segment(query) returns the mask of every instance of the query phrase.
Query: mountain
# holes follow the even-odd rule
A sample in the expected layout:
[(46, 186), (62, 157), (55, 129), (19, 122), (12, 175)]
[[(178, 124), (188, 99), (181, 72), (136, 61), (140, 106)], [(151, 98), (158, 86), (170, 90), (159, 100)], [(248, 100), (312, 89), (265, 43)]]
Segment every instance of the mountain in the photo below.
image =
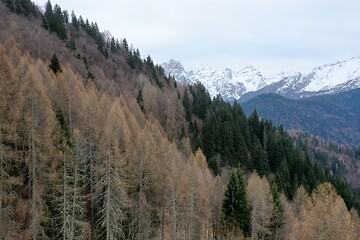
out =
[(358, 144), (360, 140), (360, 108), (359, 104), (360, 98), (360, 88), (345, 92), (336, 94), (318, 96), (301, 99), (288, 99), (276, 94), (266, 94), (258, 96), (242, 104), (244, 111), (249, 116), (255, 109), (262, 118), (271, 119), (276, 126), (282, 124), (286, 129), (300, 129), (309, 134), (319, 135), (326, 139), (331, 139), (341, 143), (345, 143)]
[(220, 71), (209, 68), (206, 68), (196, 71), (191, 70), (187, 71), (179, 61), (171, 60), (162, 65), (164, 68), (166, 73), (174, 76), (176, 80), (185, 84), (192, 84), (200, 82), (208, 89), (210, 95), (214, 97), (220, 94), (225, 99), (231, 101), (239, 99), (244, 93), (258, 90), (268, 85), (265, 80), (260, 71), (259, 71), (250, 65), (238, 71), (234, 71), (228, 68)]
[(166, 73), (174, 76), (179, 81), (185, 83), (193, 83), (199, 81), (209, 90), (210, 95), (214, 97), (219, 94), (226, 100), (230, 101), (237, 100), (244, 102), (262, 94), (275, 93), (288, 98), (297, 99), (307, 97), (337, 93), (346, 91), (360, 87), (360, 58), (352, 58), (345, 61), (325, 65), (315, 68), (311, 71), (306, 73), (282, 73), (268, 77), (264, 77), (261, 72), (250, 66), (246, 67), (239, 71), (234, 71), (228, 68), (224, 70), (218, 71), (209, 68), (196, 71), (191, 70), (189, 71), (184, 69), (180, 62), (173, 60), (163, 64)]

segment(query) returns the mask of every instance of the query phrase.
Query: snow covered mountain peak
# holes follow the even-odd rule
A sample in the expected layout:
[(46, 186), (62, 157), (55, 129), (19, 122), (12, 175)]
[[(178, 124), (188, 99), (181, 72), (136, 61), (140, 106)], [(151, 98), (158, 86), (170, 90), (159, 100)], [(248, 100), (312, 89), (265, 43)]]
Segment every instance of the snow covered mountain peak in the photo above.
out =
[(186, 70), (179, 61), (171, 60), (163, 65), (166, 73), (174, 76), (177, 81), (187, 84), (193, 84), (200, 81), (208, 90), (211, 96), (214, 97), (219, 94), (225, 99), (230, 101), (242, 99), (248, 100), (257, 95), (268, 93), (276, 93), (291, 98), (301, 98), (316, 95), (335, 93), (350, 90), (356, 88), (360, 88), (360, 58), (354, 58), (348, 60), (320, 66), (307, 73), (293, 72), (295, 73), (288, 73), (284, 72), (270, 77), (264, 77), (261, 72), (251, 65), (245, 67), (238, 71), (227, 68), (220, 70), (216, 70), (209, 68), (204, 68), (200, 70)]
[(311, 77), (312, 81), (302, 90), (313, 92), (320, 91), (329, 90), (337, 86), (356, 78), (360, 76), (360, 58), (352, 58), (346, 61), (338, 62), (333, 64), (329, 64), (319, 67), (315, 68), (312, 72), (305, 77)]
[(170, 75), (175, 77), (177, 81), (184, 83), (185, 84), (190, 83), (192, 82), (186, 82), (188, 81), (187, 77), (188, 73), (185, 70), (183, 66), (180, 61), (177, 61), (173, 59), (172, 59), (167, 62), (162, 64), (162, 65), (166, 72), (166, 74), (170, 74)]
[(265, 86), (266, 84), (265, 80), (262, 75), (260, 71), (259, 71), (249, 64), (248, 66), (239, 71), (235, 76), (236, 77), (232, 80), (234, 81), (243, 83), (245, 87), (246, 91), (246, 92), (255, 91)]
[(164, 68), (171, 69), (183, 70), (184, 72), (184, 68), (180, 61), (174, 60), (175, 59), (170, 59), (169, 61), (163, 64)]
[(222, 70), (217, 70), (210, 68), (204, 68), (200, 70), (186, 70), (180, 62), (175, 60), (171, 60), (162, 65), (164, 68), (166, 73), (174, 76), (176, 80), (185, 84), (192, 84), (200, 82), (207, 88), (211, 96), (214, 97), (220, 94), (225, 99), (232, 101), (241, 97), (245, 93), (251, 91), (255, 91), (266, 85), (266, 83), (260, 71), (250, 65), (247, 66), (238, 71), (235, 71), (229, 68), (226, 68)]

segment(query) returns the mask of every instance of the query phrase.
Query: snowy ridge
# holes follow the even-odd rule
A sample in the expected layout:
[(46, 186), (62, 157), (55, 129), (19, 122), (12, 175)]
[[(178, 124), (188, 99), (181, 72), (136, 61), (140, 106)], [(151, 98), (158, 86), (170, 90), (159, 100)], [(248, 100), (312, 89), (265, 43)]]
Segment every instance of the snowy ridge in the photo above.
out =
[(332, 89), (334, 87), (345, 83), (360, 76), (360, 58), (352, 58), (352, 59), (334, 64), (326, 65), (322, 67), (317, 68), (312, 72), (316, 73), (312, 76), (312, 81), (304, 89), (304, 91), (309, 91), (313, 92)]
[(244, 93), (257, 90), (267, 85), (261, 73), (250, 65), (238, 71), (234, 71), (228, 68), (220, 71), (209, 68), (205, 68), (196, 71), (192, 70), (185, 70), (181, 63), (179, 61), (171, 60), (163, 64), (166, 73), (174, 76), (176, 80), (185, 84), (193, 84), (200, 82), (206, 87), (212, 97), (216, 97), (219, 93), (224, 99), (231, 100), (239, 99)]
[(187, 84), (193, 84), (200, 81), (208, 90), (210, 95), (214, 97), (219, 94), (225, 99), (231, 101), (238, 100), (242, 97), (247, 100), (264, 93), (276, 93), (286, 97), (295, 99), (317, 95), (336, 93), (346, 91), (360, 87), (360, 58), (352, 58), (348, 60), (318, 67), (307, 73), (302, 73), (298, 72), (292, 73), (282, 73), (268, 77), (264, 77), (257, 69), (250, 65), (237, 71), (227, 68), (223, 70), (216, 70), (209, 68), (205, 68), (197, 71), (191, 70), (186, 70), (179, 61), (171, 60), (163, 64), (166, 73), (175, 77), (177, 81)]

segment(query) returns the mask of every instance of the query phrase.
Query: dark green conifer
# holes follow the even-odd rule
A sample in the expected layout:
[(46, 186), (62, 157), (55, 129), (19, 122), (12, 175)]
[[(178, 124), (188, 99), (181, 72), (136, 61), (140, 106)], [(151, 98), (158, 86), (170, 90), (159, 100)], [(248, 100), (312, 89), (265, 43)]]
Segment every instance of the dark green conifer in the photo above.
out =
[(55, 53), (54, 53), (52, 57), (51, 61), (49, 65), (49, 67), (56, 75), (58, 72), (62, 72), (62, 68), (61, 68), (59, 60)]
[(75, 11), (72, 11), (71, 16), (71, 22), (78, 31), (79, 28), (79, 22), (74, 12)]
[(185, 91), (184, 94), (182, 101), (183, 106), (185, 111), (185, 116), (188, 121), (190, 121), (191, 117), (190, 101), (188, 95), (187, 91)]
[(253, 156), (254, 167), (257, 172), (260, 176), (265, 176), (269, 173), (270, 169), (268, 161), (267, 153), (266, 152), (262, 147), (259, 141), (256, 137), (254, 137), (255, 139), (253, 145), (252, 158)]
[(144, 101), (143, 97), (142, 90), (140, 87), (139, 90), (137, 97), (137, 101), (139, 105), (142, 112), (145, 112), (144, 105)]
[(243, 177), (243, 171), (239, 168), (233, 171), (230, 177), (226, 188), (222, 207), (225, 219), (231, 228), (241, 229), (245, 235), (249, 235), (250, 225), (250, 213), (249, 209), (247, 205), (246, 196), (246, 186)]

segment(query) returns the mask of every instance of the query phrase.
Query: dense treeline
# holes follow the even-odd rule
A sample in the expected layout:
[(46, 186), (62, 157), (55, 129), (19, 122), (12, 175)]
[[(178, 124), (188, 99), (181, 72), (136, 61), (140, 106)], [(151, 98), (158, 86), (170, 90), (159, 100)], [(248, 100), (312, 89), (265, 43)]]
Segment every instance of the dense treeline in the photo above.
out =
[(295, 142), (298, 147), (303, 149), (305, 148), (309, 151), (310, 156), (323, 166), (328, 169), (332, 174), (343, 177), (349, 182), (352, 187), (356, 188), (360, 187), (359, 167), (360, 161), (360, 149), (358, 146), (343, 144), (338, 144), (333, 141), (327, 141), (321, 137), (305, 134), (301, 131), (297, 130), (290, 130), (289, 133), (291, 137)]
[(27, 17), (32, 16), (36, 16), (40, 14), (40, 12), (36, 7), (34, 3), (30, 0), (2, 0), (6, 5), (7, 8), (12, 12), (17, 14), (21, 14), (27, 16)]
[[(174, 238), (190, 234), (205, 236), (211, 235), (213, 213), (211, 207), (222, 202), (213, 203), (208, 201), (215, 195), (222, 196), (222, 181), (212, 176), (207, 167), (205, 157), (200, 150), (195, 153), (180, 151), (169, 140), (156, 119), (152, 116), (146, 119), (134, 98), (126, 99), (99, 92), (91, 82), (84, 86), (80, 78), (68, 67), (63, 67), (63, 73), (55, 75), (48, 68), (48, 64), (19, 53), (14, 42), (9, 41), (0, 47), (2, 57), (1, 62), (1, 160), (0, 179), (1, 213), (0, 218), (1, 236), (7, 239), (41, 238), (124, 239)], [(216, 187), (221, 190), (215, 194)]]
[[(251, 171), (256, 170), (260, 176), (268, 176), (272, 178), (278, 189), (284, 192), (289, 199), (292, 199), (298, 187), (303, 186), (310, 193), (321, 183), (328, 181), (332, 182), (339, 193), (344, 199), (349, 209), (352, 207), (360, 208), (358, 197), (354, 194), (349, 185), (344, 182), (341, 177), (335, 177), (326, 169), (319, 164), (311, 161), (309, 153), (306, 148), (296, 148), (293, 141), (285, 130), (281, 127), (276, 127), (272, 125), (271, 121), (260, 119), (255, 111), (248, 119), (245, 115), (240, 106), (236, 102), (232, 105), (218, 97), (211, 101), (209, 95), (204, 87), (199, 85), (193, 87), (192, 93), (194, 95), (192, 104), (184, 104), (185, 111), (193, 111), (193, 122), (189, 126), (193, 142), (192, 146), (196, 147), (201, 146), (209, 162), (209, 166), (215, 175), (222, 173), (220, 168), (241, 166), (244, 170)], [(207, 105), (207, 111), (205, 115), (200, 115), (196, 106), (200, 104)], [(192, 125), (202, 124), (201, 130), (191, 131), (201, 127), (192, 127)]]
[[(99, 32), (97, 25), (77, 18), (72, 12), (71, 23), (59, 6), (52, 8), (49, 1), (44, 13), (40, 13), (32, 19), (17, 16), (0, 4), (2, 34), (0, 38), (0, 164), (0, 239), (238, 239), (250, 237), (257, 239), (293, 239), (298, 238), (355, 239), (360, 237), (360, 221), (356, 210), (358, 201), (346, 183), (339, 178), (334, 178), (311, 160), (306, 150), (296, 148), (284, 129), (259, 118), (256, 113), (247, 119), (239, 104), (230, 105), (219, 97), (212, 100), (203, 85), (178, 86), (172, 77), (165, 76), (162, 68), (154, 64), (150, 57), (142, 60), (139, 51), (129, 47), (125, 39), (120, 41)], [(46, 13), (59, 14), (55, 22), (61, 21), (52, 28)], [(58, 33), (66, 29), (66, 36)], [(37, 48), (40, 38), (42, 47)], [(31, 34), (27, 31), (30, 26), (32, 30)]]

